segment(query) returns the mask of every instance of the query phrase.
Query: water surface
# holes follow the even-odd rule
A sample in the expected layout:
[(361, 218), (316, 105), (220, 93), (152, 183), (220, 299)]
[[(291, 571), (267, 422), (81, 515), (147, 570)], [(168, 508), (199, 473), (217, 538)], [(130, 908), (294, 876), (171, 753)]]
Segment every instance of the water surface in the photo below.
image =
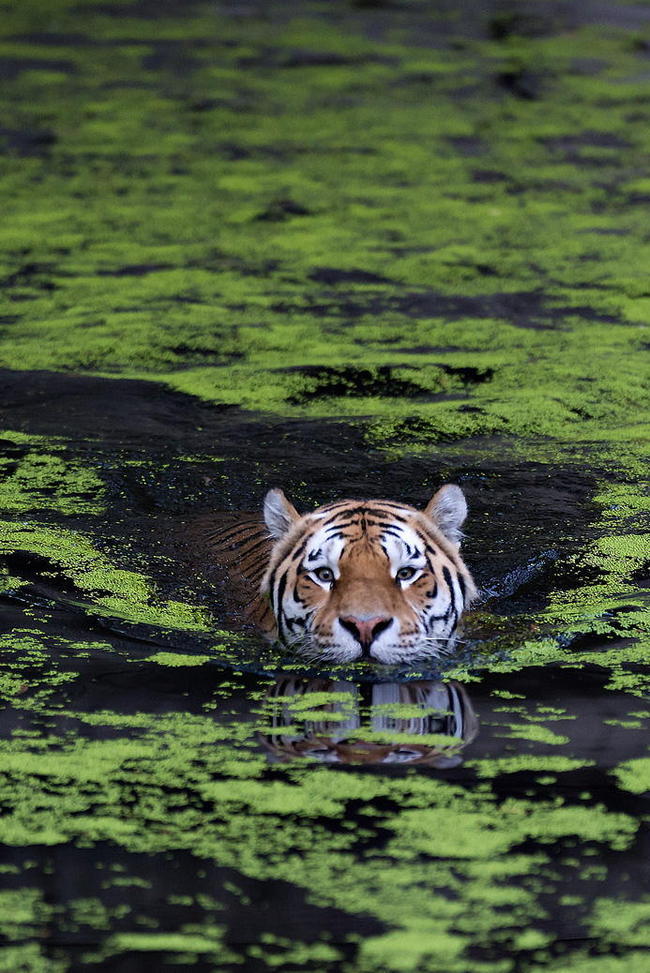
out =
[[(648, 625), (647, 621), (648, 203), (650, 6), (643, 4), (200, 3), (31, 1), (1, 9), (0, 163), (2, 174), (0, 369), (1, 792), (0, 967), (13, 971), (249, 970), (626, 973), (648, 966)], [(258, 509), (267, 487), (282, 486), (300, 510), (346, 496), (387, 497), (422, 506), (441, 482), (459, 482), (471, 505), (464, 554), (484, 593), (455, 655), (415, 671), (306, 671), (236, 625), (220, 578), (187, 545), (188, 525), (219, 511)]]

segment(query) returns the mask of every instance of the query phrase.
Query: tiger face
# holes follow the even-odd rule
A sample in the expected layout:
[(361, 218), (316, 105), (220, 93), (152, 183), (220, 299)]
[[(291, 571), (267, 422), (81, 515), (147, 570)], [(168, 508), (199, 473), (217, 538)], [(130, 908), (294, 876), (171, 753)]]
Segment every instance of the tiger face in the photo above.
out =
[(472, 578), (459, 554), (460, 528), (468, 512), (465, 497), (457, 485), (442, 486), (422, 512), (411, 506), (388, 501), (352, 500), (331, 503), (301, 517), (280, 490), (270, 490), (264, 501), (264, 519), (273, 541), (269, 564), (260, 588), (270, 601), (280, 640), (308, 656), (347, 662), (362, 659), (386, 663), (422, 660), (440, 654), (453, 635), (462, 612), (477, 593)]

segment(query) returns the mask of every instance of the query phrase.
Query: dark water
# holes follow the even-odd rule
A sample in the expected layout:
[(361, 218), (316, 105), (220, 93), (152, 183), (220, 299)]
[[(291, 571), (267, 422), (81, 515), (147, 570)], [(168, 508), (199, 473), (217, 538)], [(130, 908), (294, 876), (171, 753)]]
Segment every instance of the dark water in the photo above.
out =
[[(400, 895), (414, 897), (406, 917), (425, 894), (446, 897), (469, 886), (470, 903), (454, 910), (454, 924), (487, 912), (492, 931), (465, 931), (467, 963), (495, 964), (505, 955), (522, 970), (543, 963), (516, 942), (532, 927), (545, 941), (543, 967), (568, 952), (627, 956), (590, 926), (591, 902), (642, 902), (648, 890), (642, 796), (618, 770), (647, 762), (647, 703), (637, 695), (615, 690), (597, 655), (625, 647), (621, 639), (582, 637), (579, 662), (569, 653), (546, 664), (517, 664), (517, 645), (541, 632), (553, 641), (542, 613), (552, 590), (585, 582), (567, 568), (575, 548), (588, 539), (594, 478), (582, 469), (550, 473), (541, 463), (498, 463), (482, 448), (424, 470), (422, 460), (368, 458), (351, 424), (241, 418), (145, 383), (30, 373), (5, 373), (3, 404), (10, 427), (63, 438), (69, 460), (80, 457), (102, 472), (108, 513), (98, 518), (74, 517), (75, 528), (94, 533), (99, 549), (121, 565), (146, 565), (161, 600), (192, 595), (214, 620), (206, 631), (191, 632), (126, 617), (95, 603), (54, 557), (17, 550), (5, 558), (10, 575), (24, 582), (3, 596), (4, 656), (20, 683), (2, 720), (11, 752), (38, 754), (37, 766), (9, 770), (5, 800), (18, 816), (34, 802), (38, 823), (24, 818), (22, 837), (7, 846), (5, 880), (11, 913), (30, 891), (28, 919), (6, 921), (7, 943), (36, 944), (42, 968), (134, 970), (185, 965), (208, 970), (239, 963), (260, 970), (301, 943), (297, 968), (319, 969), (359, 963), (359, 942), (380, 940), (394, 925), (374, 900), (373, 883), (390, 881), (391, 855), (405, 872)], [(296, 484), (294, 494), (301, 503), (354, 493), (422, 498), (421, 480), (462, 482), (474, 511), (467, 556), (486, 592), (455, 659), (397, 675), (377, 668), (309, 673), (297, 662), (276, 690), (277, 657), (251, 635), (215, 636), (224, 592), (189, 575), (178, 531), (206, 510), (255, 505), (263, 469), (270, 483)], [(390, 830), (409, 806), (424, 817), (415, 847), (391, 851)], [(342, 774), (333, 789), (347, 810), (312, 808), (311, 775)], [(469, 677), (455, 718), (441, 680), (459, 662)], [(415, 698), (404, 698), (404, 686), (425, 686), (441, 713), (413, 722)], [(288, 679), (302, 680), (301, 700), (317, 692), (314, 712), (281, 709)], [(495, 860), (481, 846), (483, 829), (497, 843), (498, 877), (477, 889), (473, 870)], [(265, 809), (241, 784), (289, 788)], [(447, 830), (438, 844), (439, 821), (426, 821), (427, 809), (441, 801)], [(335, 855), (341, 856), (323, 896), (318, 869)], [(104, 766), (105, 756), (120, 739), (132, 742), (133, 751)], [(434, 916), (417, 936), (417, 948), (425, 950), (440, 921)], [(36, 795), (15, 790), (16, 774), (36, 785)], [(217, 442), (222, 459), (216, 484), (210, 451)], [(343, 866), (352, 899), (337, 900)], [(295, 856), (308, 862), (308, 871), (294, 882)], [(230, 782), (232, 790), (209, 796), (212, 781)], [(188, 469), (177, 459), (180, 450), (201, 458)], [(355, 905), (355, 861), (365, 905)], [(300, 482), (318, 483), (318, 491), (300, 493)], [(558, 510), (571, 530), (558, 536)], [(465, 833), (455, 834), (454, 818), (460, 812)], [(58, 759), (79, 761), (66, 770)], [(377, 722), (388, 699), (389, 716)], [(535, 495), (534, 507), (518, 501)]]
[[(646, 4), (172, 3), (57, 3), (2, 11), (0, 159), (5, 216), (0, 232), (4, 308), (0, 322), (0, 841), (0, 970), (246, 970), (637, 973), (650, 965), (648, 856), (647, 369), (648, 64), (650, 9)], [(346, 496), (387, 497), (422, 506), (443, 482), (460, 483), (471, 507), (463, 553), (483, 593), (454, 654), (423, 667), (308, 668), (245, 631), (229, 603), (227, 585), (190, 533), (206, 514), (259, 508), (267, 488), (280, 485), (300, 510)]]

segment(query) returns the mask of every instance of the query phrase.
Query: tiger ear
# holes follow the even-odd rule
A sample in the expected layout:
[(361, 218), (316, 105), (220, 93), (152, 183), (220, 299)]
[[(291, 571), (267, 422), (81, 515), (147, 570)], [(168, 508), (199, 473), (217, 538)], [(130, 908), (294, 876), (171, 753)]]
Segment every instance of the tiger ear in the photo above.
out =
[(295, 522), (300, 518), (299, 513), (287, 499), (283, 491), (279, 489), (272, 489), (266, 494), (263, 511), (266, 525), (273, 539), (277, 540), (284, 536)]
[(424, 514), (431, 519), (444, 536), (455, 545), (459, 545), (463, 535), (460, 529), (467, 515), (467, 505), (465, 497), (459, 486), (452, 484), (446, 484), (437, 491), (424, 509)]

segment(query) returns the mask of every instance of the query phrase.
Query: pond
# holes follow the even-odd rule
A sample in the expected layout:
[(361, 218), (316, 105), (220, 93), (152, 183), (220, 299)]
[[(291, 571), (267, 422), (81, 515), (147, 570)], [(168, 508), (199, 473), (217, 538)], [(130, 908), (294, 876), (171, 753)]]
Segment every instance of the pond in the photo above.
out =
[[(2, 10), (0, 413), (0, 790), (0, 969), (12, 971), (252, 970), (468, 973), (626, 973), (647, 968), (650, 931), (648, 788), (650, 781), (647, 497), (650, 142), (650, 6), (645, 4), (346, 2), (31, 1)], [(388, 498), (421, 507), (445, 482), (460, 484), (470, 505), (462, 553), (482, 592), (452, 653), (418, 666), (320, 665), (291, 657), (240, 624), (225, 580), (196, 541), (202, 523), (232, 511), (259, 511), (267, 489), (281, 486), (301, 512), (344, 497)]]

